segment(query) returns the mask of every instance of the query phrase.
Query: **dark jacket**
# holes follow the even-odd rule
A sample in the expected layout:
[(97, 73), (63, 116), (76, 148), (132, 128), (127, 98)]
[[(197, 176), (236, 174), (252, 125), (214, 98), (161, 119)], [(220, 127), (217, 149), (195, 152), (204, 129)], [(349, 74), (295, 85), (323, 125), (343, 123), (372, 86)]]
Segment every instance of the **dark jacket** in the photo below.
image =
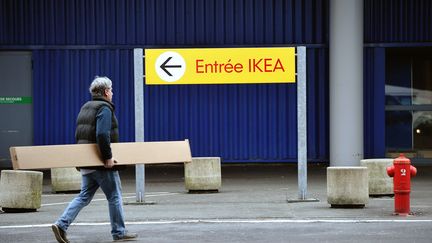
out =
[[(105, 161), (106, 160), (112, 158), (110, 143), (119, 141), (118, 126), (118, 122), (114, 112), (115, 109), (114, 104), (102, 98), (94, 97), (92, 101), (89, 101), (82, 106), (77, 118), (77, 125), (75, 135), (76, 140), (78, 144), (97, 143), (100, 152), (101, 160)], [(119, 166), (115, 166), (111, 169), (101, 166), (99, 167), (83, 167), (83, 168), (100, 170), (116, 170), (120, 169)]]

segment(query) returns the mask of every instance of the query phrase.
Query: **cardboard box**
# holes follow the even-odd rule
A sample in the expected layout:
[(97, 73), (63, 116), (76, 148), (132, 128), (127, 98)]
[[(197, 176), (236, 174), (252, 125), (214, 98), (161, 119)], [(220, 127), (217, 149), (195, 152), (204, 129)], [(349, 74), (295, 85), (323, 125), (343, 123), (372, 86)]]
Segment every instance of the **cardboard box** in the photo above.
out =
[[(75, 144), (73, 145), (28, 146), (11, 147), (10, 152), (14, 169), (38, 169), (57, 168), (72, 167), (95, 166), (99, 166), (103, 165), (98, 149), (96, 144)], [(191, 162), (192, 158), (188, 139), (184, 141), (151, 142), (111, 143), (113, 157), (119, 165), (140, 164), (180, 163)]]

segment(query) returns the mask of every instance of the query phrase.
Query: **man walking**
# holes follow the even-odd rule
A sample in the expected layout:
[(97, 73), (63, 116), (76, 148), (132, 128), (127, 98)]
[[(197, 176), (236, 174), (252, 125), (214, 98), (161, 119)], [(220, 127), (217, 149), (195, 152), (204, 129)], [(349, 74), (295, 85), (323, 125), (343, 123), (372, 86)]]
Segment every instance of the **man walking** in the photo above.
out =
[(97, 143), (104, 166), (96, 167), (86, 167), (80, 168), (82, 179), (81, 191), (79, 195), (72, 200), (59, 219), (51, 226), (58, 243), (68, 243), (66, 232), (69, 226), (74, 220), (82, 208), (89, 204), (98, 188), (100, 187), (104, 193), (108, 201), (111, 226), (111, 233), (114, 241), (122, 241), (133, 240), (137, 238), (137, 234), (128, 233), (125, 228), (122, 202), (121, 187), (121, 183), (118, 171), (119, 166), (115, 166), (115, 161), (112, 155), (110, 144), (113, 142), (118, 142), (118, 123), (114, 111), (114, 105), (112, 102), (112, 83), (110, 79), (106, 77), (96, 77), (92, 82), (89, 89), (93, 99), (83, 105), (78, 115), (75, 137), (78, 144), (91, 143)]

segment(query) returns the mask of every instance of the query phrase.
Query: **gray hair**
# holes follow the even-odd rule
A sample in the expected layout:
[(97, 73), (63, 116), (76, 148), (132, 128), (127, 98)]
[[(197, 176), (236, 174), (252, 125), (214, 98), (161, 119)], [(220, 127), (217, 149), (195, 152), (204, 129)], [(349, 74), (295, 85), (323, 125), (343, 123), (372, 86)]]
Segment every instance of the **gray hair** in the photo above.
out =
[(112, 88), (112, 81), (107, 77), (102, 77), (96, 76), (94, 80), (92, 82), (90, 86), (89, 91), (92, 96), (92, 97), (97, 96), (103, 96), (106, 89), (108, 89)]

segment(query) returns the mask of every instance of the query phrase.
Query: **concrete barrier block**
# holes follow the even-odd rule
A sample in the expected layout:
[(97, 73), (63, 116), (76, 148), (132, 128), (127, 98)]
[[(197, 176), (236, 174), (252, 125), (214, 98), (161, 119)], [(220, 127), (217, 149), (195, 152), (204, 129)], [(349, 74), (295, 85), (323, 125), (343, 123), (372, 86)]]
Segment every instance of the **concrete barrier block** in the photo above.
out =
[[(432, 158), (432, 151), (430, 150), (418, 150), (417, 152), (417, 156), (421, 158)], [(395, 158), (398, 157), (397, 155)]]
[(51, 177), (52, 191), (55, 192), (63, 192), (76, 191), (80, 191), (81, 187), (81, 173), (74, 168), (52, 168), (51, 171)]
[(368, 184), (368, 172), (367, 167), (327, 167), (327, 191), (328, 203), (333, 207), (364, 207), (368, 202), (369, 197)]
[(219, 157), (198, 157), (196, 158), (192, 158), (192, 162), (188, 163), (185, 163), (185, 185), (186, 189), (190, 192), (195, 191), (218, 191), (221, 187), (221, 162)]
[(6, 170), (2, 170), (0, 180), (0, 206), (5, 212), (19, 210), (25, 210), (34, 211), (41, 207), (41, 200), (43, 180), (43, 173), (35, 171), (26, 171)]
[[(419, 156), (418, 152), (416, 151), (403, 151), (404, 156), (407, 158), (412, 159)], [(389, 158), (396, 158), (400, 156), (401, 152), (399, 151), (397, 152), (387, 152), (385, 156)]]
[(393, 179), (387, 175), (386, 168), (393, 165), (393, 159), (389, 158), (382, 158), (380, 159), (365, 159), (360, 161), (360, 165), (368, 168), (368, 177), (369, 195), (373, 196), (394, 195), (393, 186)]

